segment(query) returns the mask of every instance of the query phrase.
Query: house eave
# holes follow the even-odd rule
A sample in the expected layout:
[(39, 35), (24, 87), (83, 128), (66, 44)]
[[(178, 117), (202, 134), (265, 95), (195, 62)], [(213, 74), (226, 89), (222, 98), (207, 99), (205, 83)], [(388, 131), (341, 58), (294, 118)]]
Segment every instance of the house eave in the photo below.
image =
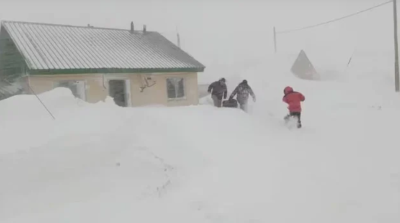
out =
[(74, 74), (115, 74), (128, 73), (132, 74), (137, 73), (162, 73), (185, 72), (204, 72), (205, 68), (206, 67), (199, 67), (197, 68), (157, 68), (135, 69), (129, 69), (111, 68), (89, 69), (48, 69), (50, 70), (44, 69), (30, 69), (29, 72), (30, 75), (51, 75)]

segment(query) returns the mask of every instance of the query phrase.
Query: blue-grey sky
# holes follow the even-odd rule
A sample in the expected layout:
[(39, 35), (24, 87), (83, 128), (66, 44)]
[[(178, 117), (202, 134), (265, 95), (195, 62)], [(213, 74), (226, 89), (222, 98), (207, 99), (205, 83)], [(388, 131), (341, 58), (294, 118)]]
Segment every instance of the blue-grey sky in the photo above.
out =
[[(301, 27), (325, 21), (364, 9), (386, 1), (383, 0), (267, 0), (95, 0), (69, 0), (1, 0), (0, 9), (0, 19), (78, 25), (91, 25), (101, 27), (124, 28), (128, 29), (132, 20), (140, 30), (145, 23), (149, 29), (161, 32), (171, 40), (175, 41), (176, 29), (180, 32), (182, 48), (198, 59), (208, 67), (204, 76), (228, 76), (263, 60), (264, 56), (273, 53), (273, 42), (272, 27), (276, 25), (277, 31), (281, 30)], [(304, 49), (314, 55), (330, 53), (338, 56), (351, 54), (354, 50), (391, 51), (393, 46), (393, 33), (392, 4), (388, 5), (343, 21), (316, 28), (284, 35), (278, 35), (278, 48), (279, 52), (297, 53), (299, 49)]]

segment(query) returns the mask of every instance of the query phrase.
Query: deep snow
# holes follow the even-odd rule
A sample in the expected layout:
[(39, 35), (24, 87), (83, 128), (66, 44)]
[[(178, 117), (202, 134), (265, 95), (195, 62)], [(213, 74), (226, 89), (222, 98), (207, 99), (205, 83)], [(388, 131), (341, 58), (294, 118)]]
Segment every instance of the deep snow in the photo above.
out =
[[(400, 171), (398, 137), (400, 104), (399, 95), (394, 93), (390, 71), (360, 69), (363, 59), (356, 60), (348, 69), (340, 68), (324, 81), (305, 81), (296, 79), (287, 71), (291, 61), (284, 58), (269, 58), (266, 63), (247, 71), (241, 75), (227, 78), (230, 90), (245, 77), (257, 94), (257, 102), (251, 104), (250, 115), (239, 110), (225, 108), (217, 109), (207, 104), (207, 98), (201, 100), (203, 105), (171, 108), (161, 107), (119, 108), (109, 100), (96, 104), (88, 104), (73, 98), (68, 89), (56, 89), (39, 96), (57, 118), (53, 121), (34, 96), (16, 96), (0, 102), (0, 131), (3, 145), (0, 150), (0, 221), (5, 223), (89, 222), (253, 222), (305, 222), (309, 223), (332, 222), (394, 222), (400, 222)], [(305, 94), (303, 121), (304, 129), (291, 131), (282, 125), (282, 119), (286, 112), (286, 105), (282, 103), (282, 90), (288, 84)]]

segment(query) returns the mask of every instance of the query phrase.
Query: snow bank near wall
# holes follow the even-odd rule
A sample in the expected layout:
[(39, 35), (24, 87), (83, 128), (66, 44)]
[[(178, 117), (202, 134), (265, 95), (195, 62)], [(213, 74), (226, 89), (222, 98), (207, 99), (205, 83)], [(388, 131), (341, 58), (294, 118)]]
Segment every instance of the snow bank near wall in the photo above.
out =
[[(175, 168), (188, 167), (188, 161), (196, 168), (196, 161), (202, 164), (202, 156), (195, 153), (186, 151), (185, 143), (175, 139), (180, 135), (165, 132), (167, 123), (161, 122), (169, 116), (160, 112), (159, 108), (140, 108), (136, 109), (122, 108), (115, 105), (110, 97), (97, 104), (88, 104), (76, 99), (68, 89), (60, 88), (39, 95), (39, 97), (55, 116), (56, 120), (51, 118), (34, 95), (21, 95), (12, 97), (0, 103), (2, 121), (0, 131), (2, 137), (0, 151), (0, 176), (2, 180), (0, 187), (0, 222), (16, 221), (29, 222), (64, 221), (90, 221), (96, 219), (101, 222), (132, 214), (132, 210), (138, 210), (147, 203), (142, 201), (163, 196), (175, 176)], [(150, 211), (142, 208), (142, 212), (135, 215), (145, 214)], [(173, 148), (166, 151), (165, 146)], [(184, 175), (184, 169), (179, 172)]]
[[(74, 97), (70, 89), (66, 88), (57, 88), (38, 95), (39, 99), (34, 95), (17, 95), (0, 101), (0, 133), (3, 136), (8, 135), (2, 139), (2, 145), (0, 149), (0, 154), (29, 149), (38, 146), (52, 138), (64, 133), (57, 127), (61, 124), (66, 125), (70, 124), (70, 130), (78, 133), (86, 130), (93, 133), (91, 126), (79, 125), (79, 122), (72, 123), (81, 119), (83, 115), (87, 115), (86, 120), (96, 116), (96, 107), (101, 107), (105, 108), (118, 109), (111, 98), (107, 98), (105, 102), (100, 102), (97, 104), (90, 104)], [(29, 146), (27, 146), (26, 142), (29, 142)], [(52, 115), (56, 118), (53, 120)], [(48, 137), (43, 137), (45, 135)]]
[[(22, 119), (30, 119), (34, 117), (37, 119), (48, 119), (49, 115), (39, 100), (33, 95), (19, 95), (0, 101), (0, 116)], [(71, 90), (67, 88), (57, 88), (53, 90), (46, 92), (42, 94), (38, 95), (44, 104), (53, 112), (58, 114), (63, 111), (64, 108), (70, 108), (68, 109), (84, 106), (87, 104), (79, 99), (73, 97)], [(2, 120), (5, 121), (15, 121), (13, 120)]]

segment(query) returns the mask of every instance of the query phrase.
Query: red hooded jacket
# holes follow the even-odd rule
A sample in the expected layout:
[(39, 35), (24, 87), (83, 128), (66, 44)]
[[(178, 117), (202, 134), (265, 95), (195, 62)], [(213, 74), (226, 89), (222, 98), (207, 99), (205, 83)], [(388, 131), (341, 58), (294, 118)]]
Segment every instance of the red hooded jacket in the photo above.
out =
[(283, 102), (287, 103), (288, 104), (288, 108), (290, 112), (301, 112), (302, 110), (301, 106), (301, 102), (305, 100), (305, 98), (303, 94), (302, 93), (293, 91), (293, 88), (288, 86), (284, 89), (284, 93)]

